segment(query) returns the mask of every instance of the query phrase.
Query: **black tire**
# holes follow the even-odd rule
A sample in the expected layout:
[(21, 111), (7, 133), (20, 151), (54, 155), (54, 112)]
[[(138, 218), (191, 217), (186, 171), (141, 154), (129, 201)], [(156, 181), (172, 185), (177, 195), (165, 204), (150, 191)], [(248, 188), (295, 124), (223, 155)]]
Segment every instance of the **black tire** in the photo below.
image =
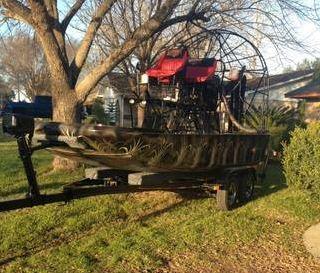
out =
[(247, 202), (251, 200), (253, 196), (254, 192), (254, 189), (256, 181), (256, 174), (254, 170), (250, 170), (244, 174), (239, 186), (239, 201), (242, 202)]
[(236, 205), (238, 200), (239, 190), (239, 184), (235, 178), (234, 176), (227, 179), (225, 188), (223, 189), (219, 189), (217, 192), (217, 197), (216, 195), (217, 202), (217, 206), (220, 210), (224, 211), (227, 211), (233, 209)]

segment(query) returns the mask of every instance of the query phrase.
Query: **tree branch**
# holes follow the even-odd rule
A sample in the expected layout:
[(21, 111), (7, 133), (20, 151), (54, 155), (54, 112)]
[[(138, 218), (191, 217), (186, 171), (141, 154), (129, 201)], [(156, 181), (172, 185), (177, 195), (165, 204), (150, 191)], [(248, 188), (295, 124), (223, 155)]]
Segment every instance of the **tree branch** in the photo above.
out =
[(179, 16), (175, 17), (164, 22), (158, 30), (157, 32), (160, 32), (169, 27), (178, 23), (191, 21), (200, 20), (204, 22), (209, 22), (210, 20), (209, 18), (205, 16), (206, 12), (205, 11), (199, 12), (198, 13), (194, 11), (187, 14), (188, 15)]
[(171, 15), (172, 11), (180, 2), (182, 0), (167, 0), (155, 14), (147, 21), (140, 27), (136, 29), (131, 38), (126, 41), (122, 46), (117, 48), (99, 65), (92, 69), (88, 75), (75, 87), (78, 97), (84, 101), (88, 93), (97, 85), (99, 81), (111, 71), (122, 61), (133, 52), (134, 49), (143, 41), (151, 37), (155, 33), (156, 33), (161, 26), (162, 22), (167, 19), (167, 17)]
[(16, 0), (0, 0), (0, 8), (1, 6), (4, 7), (6, 9), (5, 14), (7, 16), (11, 18), (15, 19), (19, 21), (24, 21), (29, 24), (32, 25), (33, 21), (32, 20), (31, 10), (20, 2)]
[(67, 56), (65, 44), (65, 34), (62, 30), (61, 24), (59, 21), (59, 14), (57, 4), (57, 0), (44, 0), (44, 4), (46, 8), (46, 11), (48, 15), (49, 24), (52, 25), (53, 33), (56, 39), (59, 46), (60, 50), (66, 60)]
[(77, 0), (71, 8), (61, 23), (63, 32), (65, 32), (70, 22), (76, 14), (80, 8), (81, 8), (85, 1), (86, 0)]
[(65, 84), (69, 83), (68, 73), (69, 67), (68, 60), (65, 51), (64, 41), (64, 37), (58, 29), (55, 29), (55, 25), (53, 24), (52, 19), (48, 13), (48, 11), (44, 1), (34, 0), (29, 0), (30, 6), (33, 14), (37, 16), (33, 16), (34, 24), (34, 28), (40, 41), (46, 57), (48, 63), (50, 67), (50, 71), (53, 78), (60, 80), (61, 84)]
[(104, 0), (102, 4), (98, 7), (93, 18), (92, 19), (87, 29), (87, 31), (82, 41), (80, 46), (77, 51), (75, 57), (70, 66), (71, 72), (72, 81), (75, 85), (81, 70), (86, 60), (92, 44), (97, 32), (101, 25), (103, 18), (117, 0)]
[(44, 2), (47, 9), (47, 11), (50, 16), (53, 19), (57, 21), (59, 20), (59, 15), (57, 5), (57, 0), (45, 0)]

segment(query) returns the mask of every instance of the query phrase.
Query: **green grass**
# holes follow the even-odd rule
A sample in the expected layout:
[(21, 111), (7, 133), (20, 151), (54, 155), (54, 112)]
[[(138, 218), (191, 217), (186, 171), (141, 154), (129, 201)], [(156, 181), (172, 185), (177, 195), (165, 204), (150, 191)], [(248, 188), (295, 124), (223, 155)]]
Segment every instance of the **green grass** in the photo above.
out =
[[(9, 212), (0, 214), (0, 272), (192, 272), (247, 272), (251, 267), (256, 268), (251, 272), (319, 272), (320, 268), (314, 262), (303, 248), (301, 237), (306, 228), (319, 220), (320, 206), (308, 194), (286, 188), (279, 165), (271, 165), (265, 183), (257, 186), (257, 192), (253, 201), (230, 212), (218, 212), (214, 198), (198, 198), (194, 195), (182, 197), (178, 194), (161, 192), (94, 197), (75, 201), (66, 205), (62, 204), (54, 204)], [(23, 196), (26, 189), (26, 183), (14, 142), (1, 142), (0, 147), (0, 198), (5, 199)], [(50, 164), (52, 156), (45, 151), (35, 154), (34, 163), (37, 168), (42, 189), (46, 192), (56, 192), (64, 183), (80, 178), (83, 174), (83, 170), (66, 173), (52, 173)]]
[(0, 143), (3, 142), (7, 142), (11, 140), (13, 139), (9, 137), (4, 135), (2, 131), (2, 120), (0, 117)]

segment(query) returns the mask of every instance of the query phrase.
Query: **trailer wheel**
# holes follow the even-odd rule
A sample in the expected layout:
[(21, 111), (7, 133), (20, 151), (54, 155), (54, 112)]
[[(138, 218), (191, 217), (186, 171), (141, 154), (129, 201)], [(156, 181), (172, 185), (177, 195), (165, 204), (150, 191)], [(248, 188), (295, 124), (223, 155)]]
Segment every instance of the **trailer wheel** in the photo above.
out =
[(253, 196), (256, 179), (256, 176), (255, 171), (248, 171), (243, 177), (240, 183), (239, 188), (239, 200), (242, 202), (247, 202), (251, 200)]
[(217, 192), (216, 200), (217, 198), (217, 205), (219, 209), (223, 211), (227, 211), (235, 207), (236, 204), (238, 200), (239, 191), (239, 187), (238, 182), (235, 178), (236, 177), (230, 177), (227, 182), (225, 188), (221, 189), (220, 188)]

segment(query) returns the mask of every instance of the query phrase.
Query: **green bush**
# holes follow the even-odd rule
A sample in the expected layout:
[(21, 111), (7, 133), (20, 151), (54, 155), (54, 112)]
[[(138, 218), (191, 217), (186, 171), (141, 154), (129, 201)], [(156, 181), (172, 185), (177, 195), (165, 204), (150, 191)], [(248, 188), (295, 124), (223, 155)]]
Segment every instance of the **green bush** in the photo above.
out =
[(102, 101), (96, 100), (92, 107), (92, 114), (94, 117), (96, 122), (99, 123), (104, 124), (108, 124), (108, 120), (107, 113), (106, 115), (103, 105)]
[(84, 123), (89, 124), (94, 124), (98, 123), (106, 125), (110, 124), (109, 123), (108, 117), (104, 110), (103, 103), (101, 100), (98, 99), (93, 103), (91, 111), (92, 112), (90, 116), (87, 116), (85, 120), (84, 119)]
[(258, 129), (264, 126), (262, 124), (266, 124), (271, 137), (269, 145), (271, 155), (273, 151), (280, 152), (282, 151), (282, 142), (287, 142), (290, 136), (290, 132), (297, 126), (302, 126), (303, 113), (303, 109), (300, 105), (297, 109), (281, 105), (277, 106), (270, 106), (267, 111), (262, 111), (261, 107), (255, 108), (254, 106), (248, 115), (245, 117), (245, 121), (248, 126)]
[(290, 143), (284, 145), (284, 152), (283, 163), (284, 171), (288, 185), (296, 188), (305, 189), (317, 194), (320, 194), (320, 121), (309, 125), (306, 129), (300, 128), (296, 128), (291, 134), (291, 138)]

